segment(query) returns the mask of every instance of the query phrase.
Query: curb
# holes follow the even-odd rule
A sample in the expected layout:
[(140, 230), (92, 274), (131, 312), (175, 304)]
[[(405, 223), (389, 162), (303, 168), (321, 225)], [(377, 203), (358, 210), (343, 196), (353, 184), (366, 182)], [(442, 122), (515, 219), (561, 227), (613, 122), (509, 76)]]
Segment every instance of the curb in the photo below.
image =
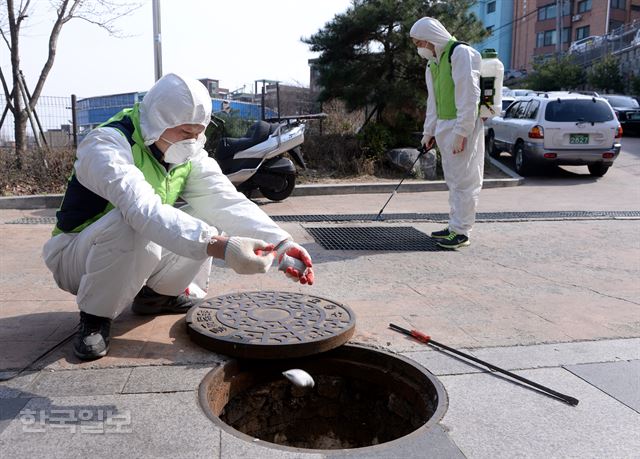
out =
[[(388, 193), (394, 191), (397, 186), (397, 183), (360, 183), (356, 184), (307, 184), (297, 185), (290, 196), (315, 196), (326, 195), (359, 194)], [(0, 197), (0, 209), (14, 209), (23, 210), (53, 208), (58, 208), (62, 202), (63, 194), (53, 194), (49, 195), (37, 195)], [(525, 179), (492, 158), (488, 158), (492, 164), (511, 178), (485, 179), (483, 183), (483, 188), (495, 188), (517, 186), (521, 185)], [(437, 191), (444, 191), (448, 189), (445, 181), (415, 181), (403, 184), (398, 191), (403, 193)]]

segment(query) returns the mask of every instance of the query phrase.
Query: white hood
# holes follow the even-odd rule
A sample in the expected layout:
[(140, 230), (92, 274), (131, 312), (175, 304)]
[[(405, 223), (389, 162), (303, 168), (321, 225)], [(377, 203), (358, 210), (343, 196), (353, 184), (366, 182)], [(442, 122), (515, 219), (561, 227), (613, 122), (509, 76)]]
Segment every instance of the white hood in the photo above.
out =
[(414, 24), (410, 30), (410, 37), (415, 39), (427, 41), (435, 45), (437, 54), (440, 55), (442, 50), (453, 37), (438, 20), (430, 17), (423, 17)]
[(179, 76), (175, 74), (167, 74), (157, 81), (145, 95), (140, 105), (140, 126), (145, 145), (150, 145), (157, 141), (165, 130), (183, 124), (200, 124), (206, 127), (210, 121), (212, 102), (207, 90), (203, 84), (196, 80)]

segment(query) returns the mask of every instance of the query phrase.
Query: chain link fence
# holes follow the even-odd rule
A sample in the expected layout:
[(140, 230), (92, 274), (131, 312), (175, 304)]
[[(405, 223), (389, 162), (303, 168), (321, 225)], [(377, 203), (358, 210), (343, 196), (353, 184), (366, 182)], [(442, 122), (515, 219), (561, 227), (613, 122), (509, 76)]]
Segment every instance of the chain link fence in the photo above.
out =
[[(51, 148), (67, 148), (73, 146), (71, 97), (41, 96), (33, 114), (33, 124), (28, 120), (27, 132), (29, 145), (37, 145), (36, 138), (36, 131), (41, 139)], [(0, 147), (13, 147), (15, 138), (14, 125), (14, 118), (7, 105), (6, 97), (2, 94), (0, 101), (4, 114), (0, 128)]]

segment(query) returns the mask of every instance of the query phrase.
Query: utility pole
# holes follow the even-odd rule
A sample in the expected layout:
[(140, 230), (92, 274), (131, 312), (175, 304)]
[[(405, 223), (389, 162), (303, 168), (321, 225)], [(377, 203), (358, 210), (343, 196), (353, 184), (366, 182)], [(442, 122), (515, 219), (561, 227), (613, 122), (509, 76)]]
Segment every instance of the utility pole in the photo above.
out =
[(155, 81), (159, 80), (162, 76), (162, 57), (161, 34), (161, 23), (160, 0), (153, 0), (152, 4), (153, 24), (154, 55), (155, 71)]
[(556, 54), (559, 59), (562, 51), (562, 9), (563, 0), (556, 0)]

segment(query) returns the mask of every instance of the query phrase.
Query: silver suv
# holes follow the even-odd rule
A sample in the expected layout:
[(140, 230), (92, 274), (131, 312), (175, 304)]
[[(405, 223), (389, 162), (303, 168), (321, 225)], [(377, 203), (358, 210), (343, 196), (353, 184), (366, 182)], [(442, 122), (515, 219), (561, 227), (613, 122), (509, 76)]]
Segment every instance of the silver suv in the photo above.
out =
[(586, 165), (591, 175), (599, 177), (604, 175), (619, 154), (622, 129), (610, 105), (601, 97), (584, 95), (568, 92), (535, 93), (536, 94), (518, 98), (499, 116), (486, 121), (487, 150), (491, 156), (498, 157), (502, 151), (508, 151), (515, 157), (516, 171), (523, 176), (529, 175), (536, 166), (555, 165)]

